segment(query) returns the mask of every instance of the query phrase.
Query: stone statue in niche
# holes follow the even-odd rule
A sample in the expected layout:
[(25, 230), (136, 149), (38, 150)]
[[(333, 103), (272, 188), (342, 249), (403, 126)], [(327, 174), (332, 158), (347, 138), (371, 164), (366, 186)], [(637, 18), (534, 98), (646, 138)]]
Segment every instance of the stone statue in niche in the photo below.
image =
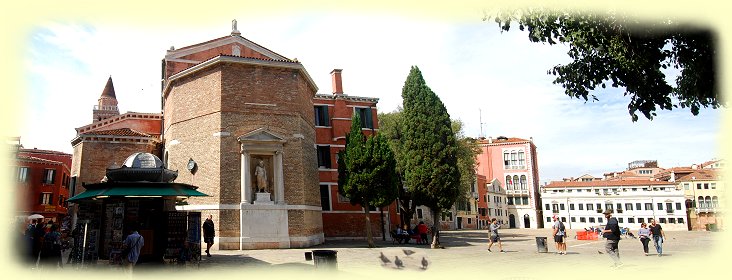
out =
[(256, 179), (256, 190), (259, 192), (268, 192), (267, 172), (266, 171), (263, 160), (259, 159), (257, 165), (255, 169), (254, 176)]

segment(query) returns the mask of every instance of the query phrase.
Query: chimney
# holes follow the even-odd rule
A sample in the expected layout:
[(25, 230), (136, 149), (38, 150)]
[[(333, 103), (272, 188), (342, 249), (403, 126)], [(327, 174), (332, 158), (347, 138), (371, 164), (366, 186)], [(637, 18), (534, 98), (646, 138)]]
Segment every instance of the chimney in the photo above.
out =
[(343, 94), (342, 84), (342, 80), (341, 75), (342, 69), (335, 69), (331, 71), (332, 81), (333, 94)]
[(492, 136), (489, 136), (488, 138), (488, 142), (489, 144), (493, 142), (493, 140)]

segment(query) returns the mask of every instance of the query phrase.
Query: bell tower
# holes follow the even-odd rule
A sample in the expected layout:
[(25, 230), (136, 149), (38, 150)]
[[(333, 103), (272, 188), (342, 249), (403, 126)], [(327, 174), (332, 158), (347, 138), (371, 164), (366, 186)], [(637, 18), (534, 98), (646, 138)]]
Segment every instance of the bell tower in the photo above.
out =
[(110, 76), (98, 101), (98, 105), (95, 105), (93, 111), (93, 122), (99, 121), (113, 116), (119, 115), (118, 104), (115, 94), (114, 88), (112, 80)]

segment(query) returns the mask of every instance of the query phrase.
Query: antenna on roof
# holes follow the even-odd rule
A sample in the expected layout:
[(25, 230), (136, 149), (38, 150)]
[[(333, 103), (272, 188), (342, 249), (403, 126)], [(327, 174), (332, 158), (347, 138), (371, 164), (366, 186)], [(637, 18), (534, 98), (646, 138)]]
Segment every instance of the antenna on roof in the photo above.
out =
[(479, 137), (482, 138), (484, 138), (483, 129), (483, 125), (484, 123), (482, 121), (482, 112), (480, 108), (479, 111), (479, 119), (480, 129), (480, 133)]

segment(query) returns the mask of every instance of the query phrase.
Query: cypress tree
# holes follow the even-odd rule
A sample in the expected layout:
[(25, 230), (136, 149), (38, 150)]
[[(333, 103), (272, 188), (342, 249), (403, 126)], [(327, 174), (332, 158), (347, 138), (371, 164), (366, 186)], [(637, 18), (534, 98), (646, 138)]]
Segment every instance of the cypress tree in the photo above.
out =
[(396, 161), (386, 139), (380, 135), (365, 137), (362, 132), (359, 114), (354, 114), (350, 131), (346, 137), (346, 148), (339, 153), (338, 165), (339, 181), (339, 192), (349, 199), (352, 205), (360, 204), (364, 209), (367, 240), (369, 247), (375, 247), (371, 230), (370, 211), (369, 206), (382, 207), (391, 203), (397, 196), (397, 177), (395, 169)]
[(453, 205), (460, 193), (460, 176), (457, 160), (457, 142), (451, 127), (451, 120), (444, 105), (439, 98), (426, 84), (418, 67), (412, 66), (402, 91), (403, 105), (403, 113), (402, 131), (403, 143), (400, 155), (400, 167), (403, 171), (405, 185), (412, 194), (412, 199), (430, 208), (434, 219), (432, 248), (439, 247), (439, 214)]

